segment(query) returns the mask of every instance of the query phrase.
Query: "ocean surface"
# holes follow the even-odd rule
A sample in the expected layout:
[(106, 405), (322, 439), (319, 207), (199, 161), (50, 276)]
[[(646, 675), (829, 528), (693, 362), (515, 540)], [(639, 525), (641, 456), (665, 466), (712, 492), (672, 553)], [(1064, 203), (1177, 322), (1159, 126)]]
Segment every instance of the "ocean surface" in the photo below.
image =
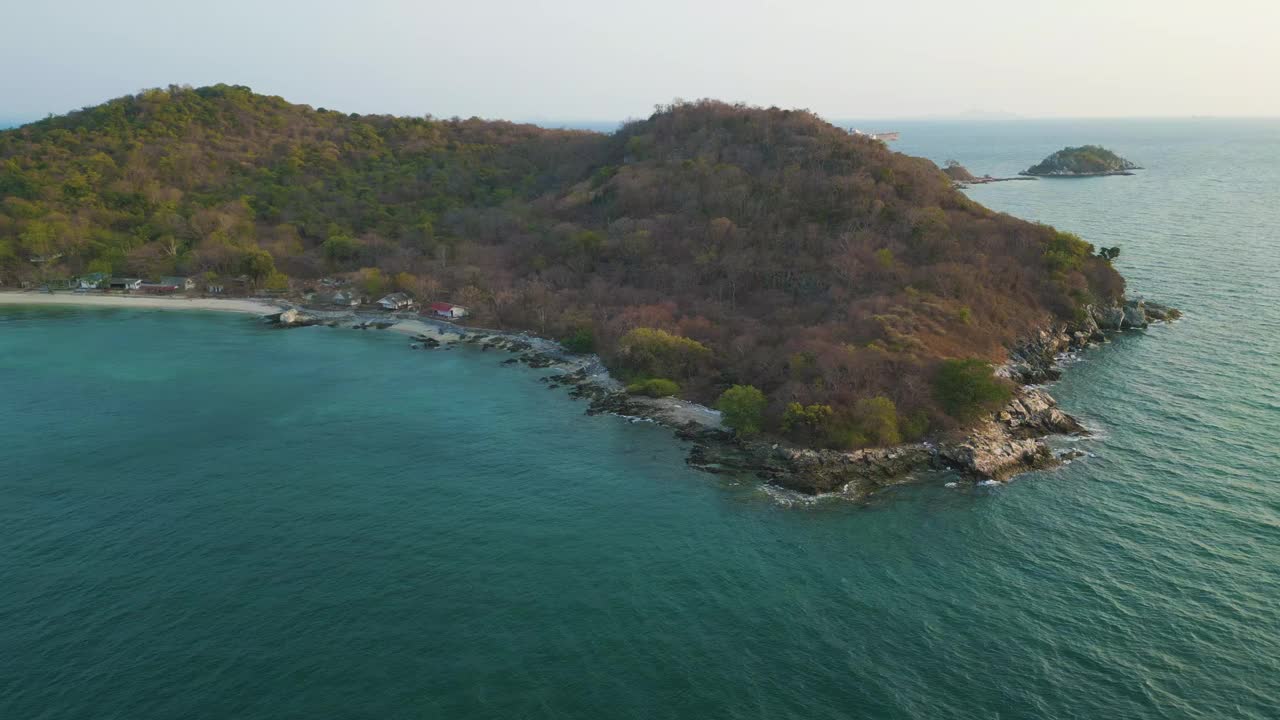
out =
[(412, 352), (397, 334), (316, 328), (277, 333), (241, 316), (120, 310), (0, 309), (0, 719), (653, 718), (1134, 718), (1277, 719), (1280, 702), (1280, 121), (1093, 121), (1089, 122), (897, 123), (903, 152), (964, 162), (974, 173), (1012, 174), (1067, 144), (1102, 143), (1147, 168), (1133, 177), (1001, 183), (968, 191), (987, 206), (1075, 231), (1096, 244), (1118, 245), (1131, 292), (1183, 308), (1184, 321), (1121, 337), (1070, 365), (1053, 394), (1097, 431), (1075, 463), (996, 486), (945, 486), (949, 476), (926, 476), (863, 504), (798, 498), (687, 469), (683, 445), (655, 426), (583, 415), (583, 406), (535, 381), (542, 371), (501, 367), (502, 355), (465, 350)]

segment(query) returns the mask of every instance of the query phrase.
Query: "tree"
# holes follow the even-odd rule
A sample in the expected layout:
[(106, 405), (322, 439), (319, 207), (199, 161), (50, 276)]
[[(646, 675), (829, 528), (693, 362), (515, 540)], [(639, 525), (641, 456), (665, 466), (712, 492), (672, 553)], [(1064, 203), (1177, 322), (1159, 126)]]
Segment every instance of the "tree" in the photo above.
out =
[(240, 261), (240, 271), (257, 281), (267, 277), (276, 272), (274, 260), (269, 252), (258, 248), (253, 248), (245, 251)]
[(266, 289), (274, 291), (287, 291), (289, 288), (289, 281), (287, 276), (277, 271), (268, 275), (263, 283)]
[(631, 330), (618, 341), (618, 358), (626, 369), (635, 374), (648, 377), (671, 377), (684, 379), (693, 376), (703, 363), (711, 358), (711, 349), (694, 340), (654, 328), (640, 327)]
[(763, 428), (763, 417), (768, 401), (762, 392), (754, 386), (746, 385), (734, 385), (721, 394), (715, 406), (722, 412), (724, 423), (742, 436), (758, 434)]
[(395, 275), (393, 282), (396, 289), (401, 291), (413, 293), (419, 284), (417, 278), (413, 275), (407, 272), (400, 272)]
[(834, 412), (830, 405), (821, 404), (802, 405), (793, 401), (787, 405), (782, 418), (782, 430), (800, 439), (809, 440), (820, 437), (826, 432), (828, 423)]
[(593, 330), (589, 327), (580, 327), (570, 336), (563, 341), (564, 347), (572, 352), (582, 354), (594, 352), (595, 348), (595, 339)]
[(1080, 269), (1084, 259), (1093, 253), (1093, 246), (1076, 235), (1072, 233), (1057, 231), (1045, 248), (1044, 257), (1051, 270), (1058, 273)]
[(344, 233), (337, 233), (330, 236), (322, 245), (322, 250), (325, 257), (333, 263), (343, 263), (354, 259), (359, 255), (360, 245), (354, 238)]
[(630, 384), (626, 388), (628, 393), (635, 395), (643, 395), (656, 398), (678, 395), (681, 389), (678, 383), (664, 378), (653, 378)]
[(376, 299), (379, 296), (383, 294), (387, 287), (387, 280), (379, 268), (362, 268), (359, 272), (356, 282), (357, 286), (365, 296)]
[(1100, 257), (1108, 262), (1110, 262), (1120, 255), (1120, 249), (1117, 245), (1113, 247), (1103, 247), (1099, 249), (1098, 254)]
[(861, 435), (868, 443), (878, 446), (892, 445), (902, 442), (896, 406), (890, 399), (883, 396), (861, 399), (855, 406), (854, 413)]

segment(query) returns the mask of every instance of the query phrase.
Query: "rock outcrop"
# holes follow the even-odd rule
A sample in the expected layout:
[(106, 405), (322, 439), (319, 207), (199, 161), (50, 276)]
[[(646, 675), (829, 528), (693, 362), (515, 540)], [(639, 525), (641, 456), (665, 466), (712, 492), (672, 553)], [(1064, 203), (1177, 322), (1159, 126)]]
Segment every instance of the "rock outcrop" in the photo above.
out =
[(1151, 322), (1167, 322), (1181, 317), (1181, 313), (1177, 310), (1161, 304), (1138, 299), (1133, 299), (1120, 304), (1090, 307), (1090, 316), (1101, 330), (1114, 331), (1146, 328)]
[(277, 314), (266, 316), (266, 320), (281, 328), (295, 328), (323, 324), (323, 320), (306, 314), (296, 308), (288, 308)]
[(1086, 430), (1076, 419), (1061, 411), (1048, 393), (1039, 388), (1022, 388), (1005, 407), (973, 428), (962, 441), (938, 445), (938, 457), (944, 466), (957, 468), (974, 475), (1000, 480), (1025, 471), (1051, 466), (1057, 461), (1041, 439), (1049, 435), (1086, 434)]
[(953, 469), (978, 477), (1002, 480), (1022, 472), (1054, 465), (1057, 461), (1041, 437), (1056, 434), (1082, 434), (1087, 432), (1076, 420), (1060, 410), (1051, 396), (1039, 389), (1021, 389), (1009, 404), (971, 429), (962, 439), (937, 444), (921, 443), (848, 451), (796, 448), (774, 443), (738, 439), (724, 430), (711, 431), (692, 425), (681, 428), (676, 435), (694, 442), (687, 462), (696, 469), (717, 473), (749, 473), (775, 485), (806, 494), (838, 493), (853, 498), (862, 498), (883, 487), (901, 482), (913, 472), (926, 469)]
[(714, 437), (694, 429), (686, 429), (680, 436), (696, 441), (686, 462), (694, 468), (712, 473), (753, 474), (771, 484), (812, 495), (837, 492), (853, 498), (864, 497), (880, 488), (903, 481), (913, 472), (933, 465), (934, 449), (924, 444), (901, 445), (889, 448), (876, 448), (845, 452), (832, 450), (794, 448), (772, 443), (738, 440), (726, 432)]

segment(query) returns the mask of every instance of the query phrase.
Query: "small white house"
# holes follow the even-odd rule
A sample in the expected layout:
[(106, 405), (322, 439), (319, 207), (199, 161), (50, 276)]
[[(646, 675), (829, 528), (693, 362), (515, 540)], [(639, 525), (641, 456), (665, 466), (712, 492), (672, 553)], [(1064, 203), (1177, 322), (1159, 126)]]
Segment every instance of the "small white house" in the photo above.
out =
[(413, 299), (406, 294), (401, 292), (397, 292), (386, 296), (377, 302), (378, 305), (384, 309), (393, 311), (407, 309), (412, 307), (414, 303)]
[(467, 312), (466, 308), (449, 303), (439, 302), (435, 302), (430, 305), (431, 313), (435, 316), (452, 319), (457, 319), (466, 316)]

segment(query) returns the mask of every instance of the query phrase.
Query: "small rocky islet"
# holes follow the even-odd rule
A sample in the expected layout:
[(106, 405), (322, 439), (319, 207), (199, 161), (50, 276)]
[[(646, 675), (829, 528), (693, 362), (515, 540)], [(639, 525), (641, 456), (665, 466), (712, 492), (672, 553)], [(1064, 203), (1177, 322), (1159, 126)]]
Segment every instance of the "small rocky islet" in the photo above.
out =
[(1036, 164), (1021, 172), (1022, 176), (1055, 178), (1070, 177), (1090, 177), (1116, 175), (1133, 175), (1131, 171), (1141, 169), (1138, 165), (1118, 155), (1112, 151), (1097, 145), (1084, 145), (1076, 147), (1067, 147), (1055, 152)]
[(1134, 163), (1101, 146), (1093, 145), (1067, 147), (1054, 153), (1013, 177), (994, 177), (990, 175), (977, 176), (954, 159), (946, 161), (940, 170), (952, 181), (955, 187), (962, 189), (970, 185), (984, 184), (1017, 180), (1032, 180), (1040, 178), (1070, 178), (1133, 175), (1132, 171), (1142, 169)]

